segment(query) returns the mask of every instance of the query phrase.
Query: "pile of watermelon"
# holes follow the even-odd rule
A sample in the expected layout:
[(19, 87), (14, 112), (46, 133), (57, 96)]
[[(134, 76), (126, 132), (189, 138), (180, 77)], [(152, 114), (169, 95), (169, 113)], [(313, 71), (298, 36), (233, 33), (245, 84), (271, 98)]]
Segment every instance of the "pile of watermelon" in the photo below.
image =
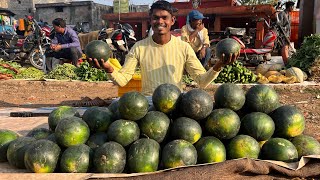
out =
[(20, 137), (14, 132), (7, 130), (0, 130), (0, 162), (8, 161), (10, 165), (19, 168), (25, 168), (32, 172), (40, 173), (55, 172), (80, 173), (90, 172), (101, 173), (128, 173), (151, 172), (164, 169), (206, 163), (222, 162), (226, 160), (241, 158), (247, 158), (273, 160), (287, 162), (297, 162), (303, 155), (320, 155), (320, 143), (312, 137), (304, 134), (305, 122), (303, 114), (294, 106), (280, 104), (278, 95), (274, 89), (265, 85), (259, 85), (253, 86), (245, 92), (239, 85), (227, 83), (218, 87), (213, 98), (205, 90), (195, 89), (183, 93), (175, 86), (171, 84), (163, 84), (157, 87), (150, 100), (139, 92), (129, 92), (113, 102), (109, 107), (91, 107), (85, 111), (82, 117), (75, 108), (67, 106), (61, 106), (51, 112), (48, 118), (49, 129), (39, 128), (31, 130), (25, 137)]

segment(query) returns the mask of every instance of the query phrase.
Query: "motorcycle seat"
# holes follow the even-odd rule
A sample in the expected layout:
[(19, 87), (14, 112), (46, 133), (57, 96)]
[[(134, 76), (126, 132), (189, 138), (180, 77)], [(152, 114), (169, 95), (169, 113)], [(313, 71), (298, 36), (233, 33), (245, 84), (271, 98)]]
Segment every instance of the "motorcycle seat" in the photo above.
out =
[(14, 39), (12, 38), (16, 35), (6, 34), (0, 34), (1, 39), (5, 39), (9, 40)]
[(251, 54), (264, 54), (269, 53), (273, 50), (268, 48), (254, 49), (249, 48), (247, 49), (241, 49), (240, 51), (241, 55), (242, 53)]

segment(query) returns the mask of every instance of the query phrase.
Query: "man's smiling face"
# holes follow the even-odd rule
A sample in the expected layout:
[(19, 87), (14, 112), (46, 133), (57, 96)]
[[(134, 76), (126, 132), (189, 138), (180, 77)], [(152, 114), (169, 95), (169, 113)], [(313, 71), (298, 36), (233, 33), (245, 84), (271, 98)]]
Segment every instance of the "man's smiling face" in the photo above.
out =
[(171, 15), (168, 11), (159, 9), (154, 9), (151, 15), (151, 25), (155, 35), (164, 35), (170, 32), (171, 28), (171, 27), (175, 22), (175, 17)]

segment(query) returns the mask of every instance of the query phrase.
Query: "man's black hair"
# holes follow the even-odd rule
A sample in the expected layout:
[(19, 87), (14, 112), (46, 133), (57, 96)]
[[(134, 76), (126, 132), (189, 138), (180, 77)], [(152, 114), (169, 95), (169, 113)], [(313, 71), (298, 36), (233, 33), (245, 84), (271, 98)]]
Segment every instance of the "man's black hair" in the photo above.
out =
[(173, 14), (179, 10), (175, 8), (173, 7), (172, 7), (171, 3), (170, 3), (167, 1), (163, 0), (159, 0), (152, 4), (149, 12), (150, 16), (152, 14), (154, 9), (159, 9), (168, 11), (171, 15), (175, 15)]
[(57, 18), (53, 20), (52, 23), (53, 25), (62, 27), (63, 28), (67, 27), (66, 26), (66, 22), (61, 18)]
[(286, 10), (287, 9), (290, 7), (294, 6), (296, 4), (292, 1), (289, 1), (285, 3)]

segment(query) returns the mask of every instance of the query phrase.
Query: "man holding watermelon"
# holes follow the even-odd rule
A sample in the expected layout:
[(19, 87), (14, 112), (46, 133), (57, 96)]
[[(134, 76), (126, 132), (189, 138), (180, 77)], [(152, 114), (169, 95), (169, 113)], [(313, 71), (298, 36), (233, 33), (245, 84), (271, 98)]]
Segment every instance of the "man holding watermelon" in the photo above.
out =
[(191, 46), (187, 43), (174, 36), (170, 32), (171, 26), (174, 25), (176, 19), (174, 14), (177, 10), (171, 6), (170, 2), (164, 1), (157, 1), (152, 4), (149, 14), (151, 25), (154, 32), (152, 36), (146, 38), (136, 43), (131, 49), (126, 58), (124, 66), (118, 71), (114, 70), (112, 66), (107, 61), (94, 59), (89, 59), (89, 62), (93, 63), (97, 68), (103, 68), (114, 82), (120, 86), (124, 86), (129, 82), (133, 75), (137, 66), (140, 65), (142, 84), (142, 93), (145, 95), (152, 95), (153, 91), (161, 84), (167, 83), (174, 84), (182, 90), (183, 86), (182, 77), (185, 70), (195, 80), (200, 87), (205, 88), (217, 77), (221, 69), (224, 65), (232, 63), (236, 60), (240, 53), (230, 54), (230, 56), (226, 56), (223, 54), (218, 62), (213, 67), (206, 71), (200, 62)]

